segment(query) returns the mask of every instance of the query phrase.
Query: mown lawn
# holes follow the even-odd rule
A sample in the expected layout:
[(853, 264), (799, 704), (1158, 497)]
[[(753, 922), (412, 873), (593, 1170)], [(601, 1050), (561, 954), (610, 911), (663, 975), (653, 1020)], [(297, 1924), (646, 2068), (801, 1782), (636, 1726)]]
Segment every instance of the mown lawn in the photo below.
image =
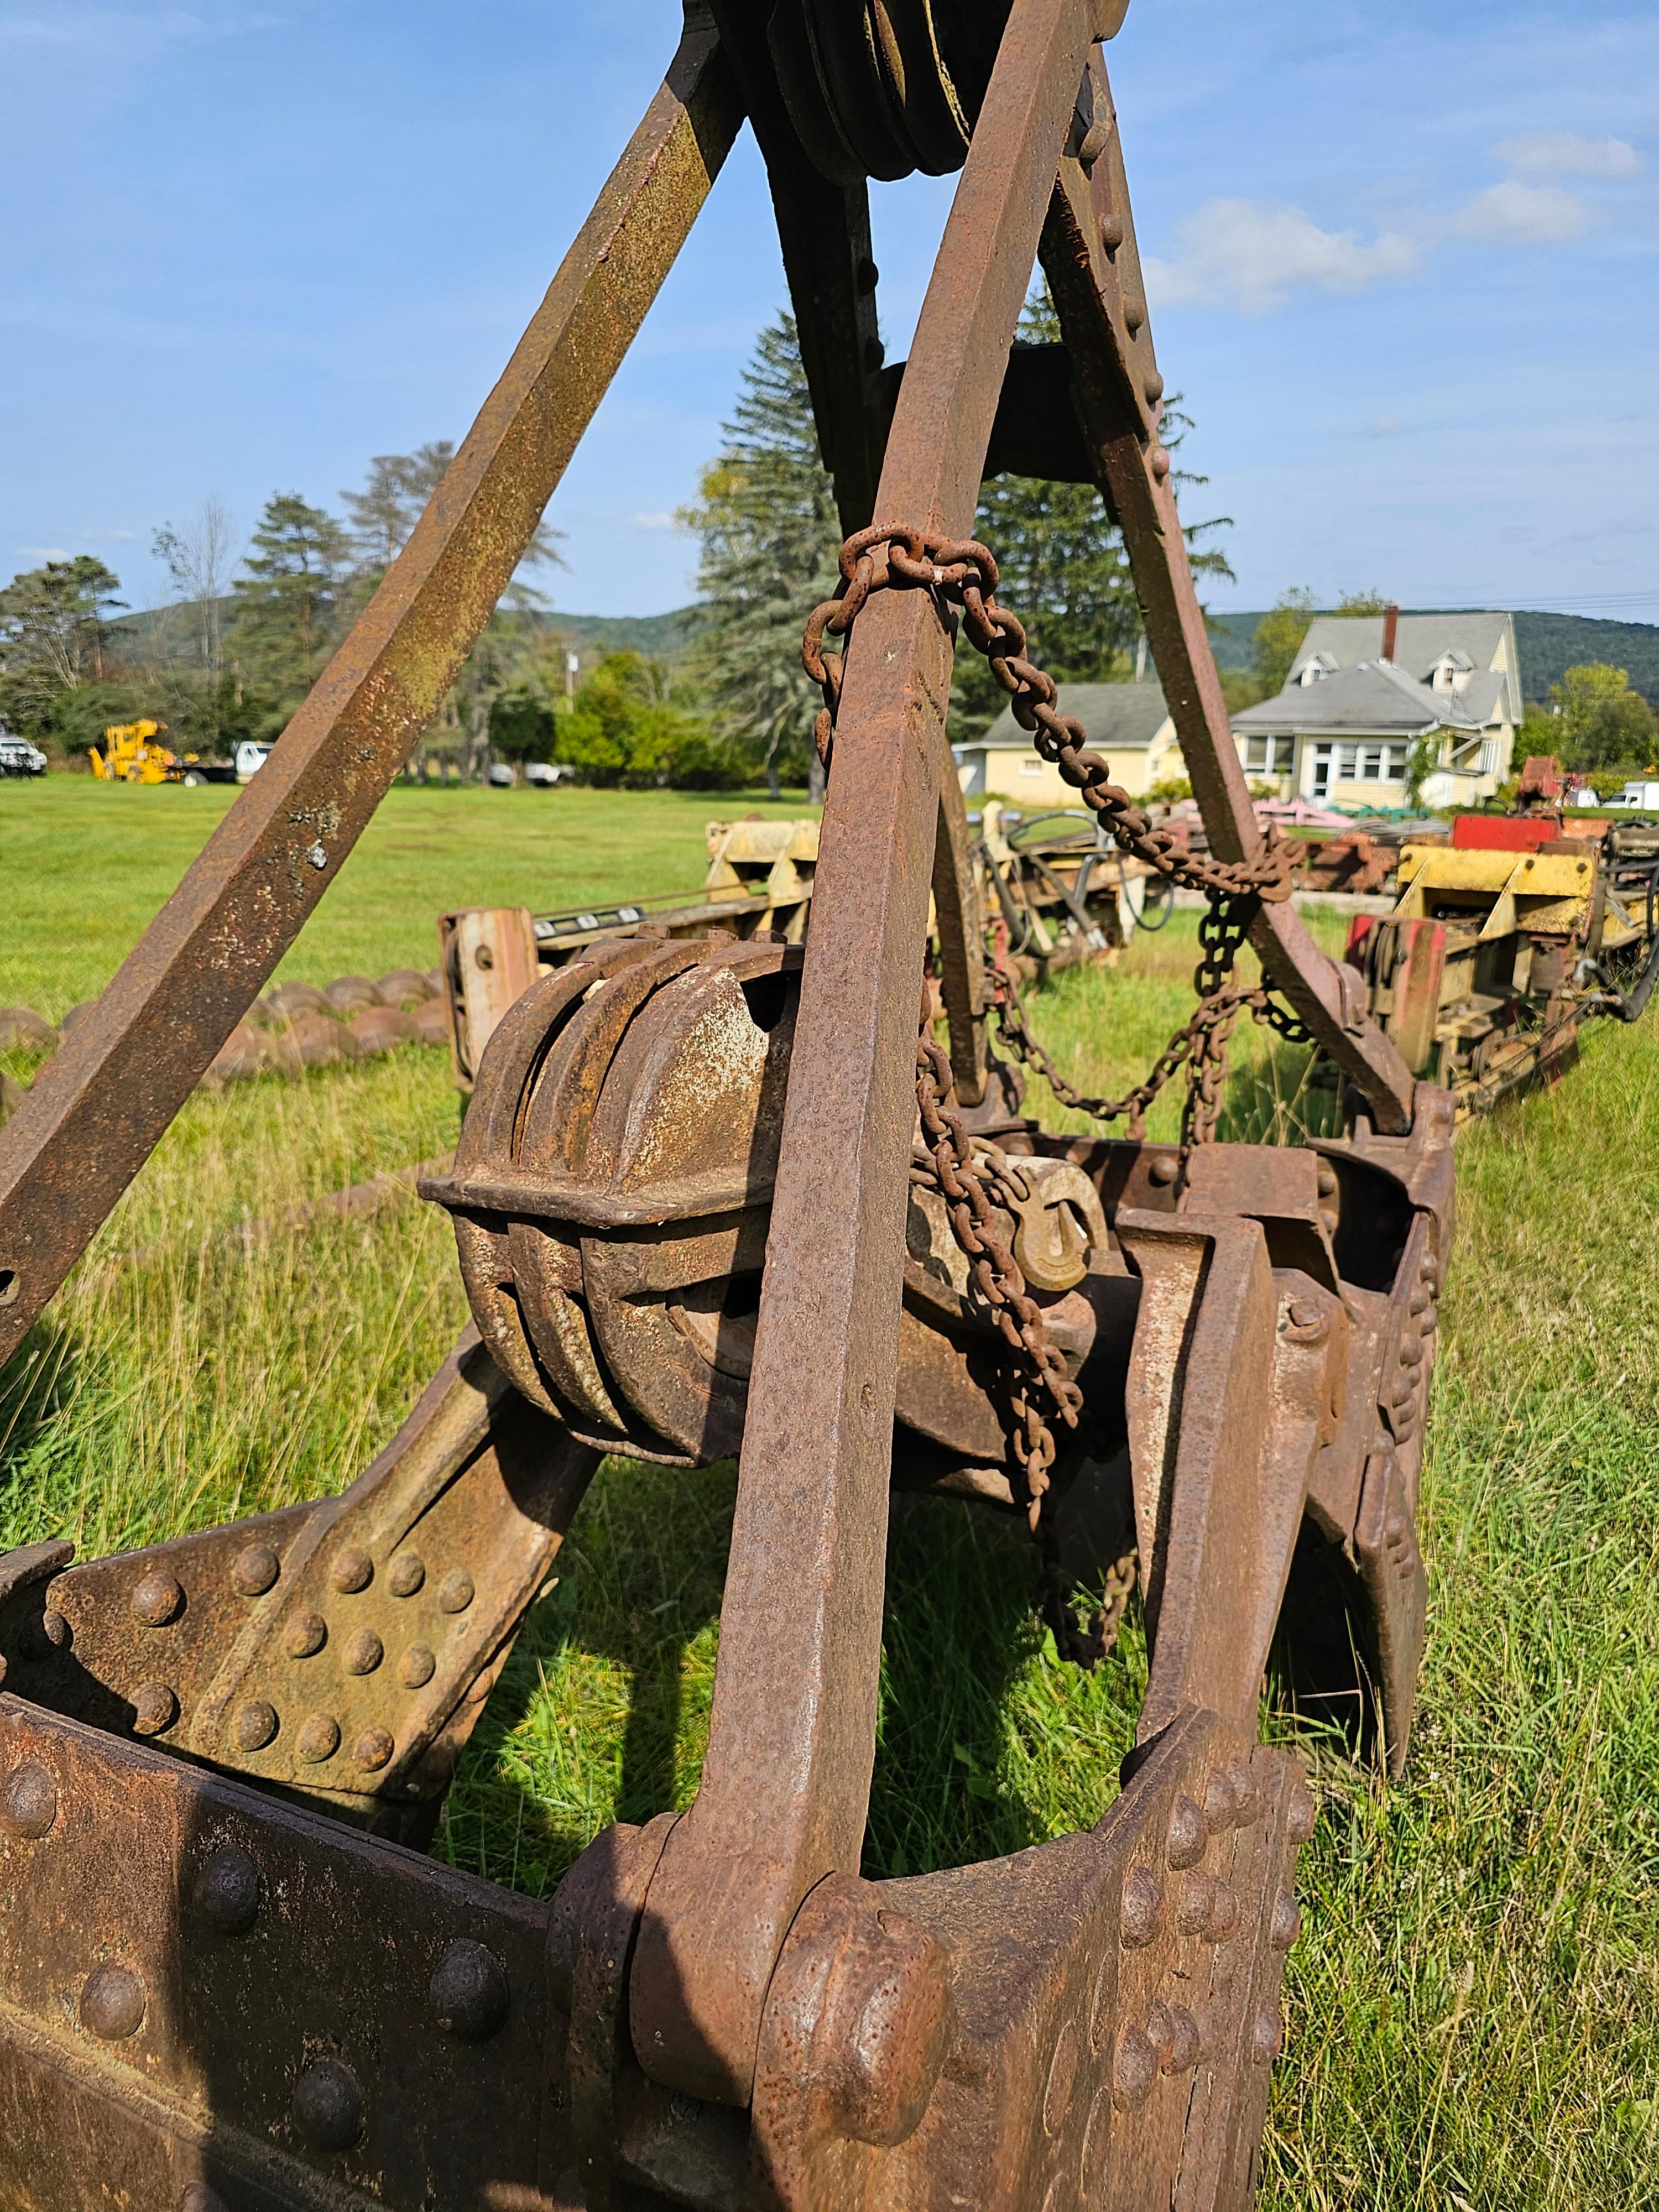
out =
[[(1274, 2207), (1632, 2207), (1659, 2202), (1655, 1774), (1659, 1759), (1659, 1275), (1650, 1254), (1659, 1182), (1659, 1039), (1652, 1022), (1599, 1030), (1566, 1082), (1460, 1137), (1460, 1230), (1444, 1310), (1424, 1503), (1432, 1605), (1419, 1734), (1405, 1780), (1387, 1787), (1313, 1747), (1322, 1819), (1301, 1863), (1307, 1933), (1291, 1957), (1291, 2055), (1278, 2070), (1263, 2202)], [(255, 1083), (192, 1101), (0, 1389), (0, 1543), (62, 1533), (94, 1553), (338, 1486), (383, 1443), (465, 1317), (446, 1219), (412, 1200), (360, 1224), (324, 1224), (240, 1251), (223, 1228), (446, 1147), (457, 1117), (443, 1054), (411, 1050), (374, 1066)], [(454, 1861), (543, 1894), (602, 1823), (687, 1802), (696, 1785), (712, 1680), (734, 1478), (610, 1462), (593, 1488), (464, 1765), (437, 1847)], [(900, 1499), (891, 1536), (881, 1748), (865, 1861), (870, 1872), (902, 1872), (1003, 1851), (1099, 1816), (1132, 1734), (1145, 1648), (1133, 1624), (1094, 1677), (1057, 1662), (1031, 1613), (1029, 1552), (1018, 1530), (963, 1506)], [(750, 805), (695, 797), (396, 791), (286, 967), (309, 978), (431, 959), (433, 915), (453, 902), (567, 903), (697, 882), (702, 819)], [(56, 1012), (99, 988), (223, 804), (217, 792), (105, 792), (58, 781), (0, 787), (0, 860), (15, 903), (0, 961), (0, 996)], [(1063, 976), (1031, 1009), (1075, 1079), (1123, 1087), (1188, 1010), (1194, 921), (1182, 915), (1114, 969)], [(1249, 1040), (1236, 1131), (1270, 1132), (1328, 1107), (1302, 1087), (1301, 1056)]]

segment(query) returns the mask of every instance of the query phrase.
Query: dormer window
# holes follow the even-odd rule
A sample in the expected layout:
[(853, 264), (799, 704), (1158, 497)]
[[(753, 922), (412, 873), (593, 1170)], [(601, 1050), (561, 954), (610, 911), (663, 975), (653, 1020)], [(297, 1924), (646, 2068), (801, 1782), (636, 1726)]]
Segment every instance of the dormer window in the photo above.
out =
[(1301, 687), (1306, 688), (1336, 672), (1337, 663), (1328, 655), (1322, 653), (1313, 656), (1299, 669), (1297, 680)]
[(1473, 665), (1462, 653), (1449, 649), (1440, 656), (1431, 672), (1431, 688), (1439, 693), (1454, 693), (1462, 690)]

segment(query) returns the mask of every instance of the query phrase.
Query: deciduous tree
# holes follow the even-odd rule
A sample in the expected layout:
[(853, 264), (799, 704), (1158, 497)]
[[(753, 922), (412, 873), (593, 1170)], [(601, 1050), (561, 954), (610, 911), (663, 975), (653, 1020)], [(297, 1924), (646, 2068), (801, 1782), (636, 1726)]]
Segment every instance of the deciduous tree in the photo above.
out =
[(17, 574), (0, 593), (0, 714), (15, 731), (40, 741), (52, 737), (54, 714), (60, 698), (82, 686), (102, 681), (109, 612), (124, 603), (116, 599), (120, 580), (94, 556), (82, 555)]

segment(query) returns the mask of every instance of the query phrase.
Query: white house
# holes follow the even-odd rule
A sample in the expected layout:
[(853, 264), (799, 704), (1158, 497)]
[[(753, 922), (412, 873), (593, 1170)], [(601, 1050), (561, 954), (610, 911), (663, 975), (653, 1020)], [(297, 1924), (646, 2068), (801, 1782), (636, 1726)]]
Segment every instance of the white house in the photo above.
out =
[(1283, 691), (1232, 718), (1241, 761), (1252, 781), (1271, 781), (1282, 797), (1299, 796), (1352, 811), (1403, 807), (1412, 746), (1429, 744), (1433, 763), (1421, 786), (1422, 802), (1432, 808), (1470, 805), (1491, 795), (1510, 772), (1515, 732), (1524, 714), (1512, 615), (1500, 611), (1403, 616), (1393, 608), (1376, 617), (1319, 617), (1312, 623)]
[[(1105, 757), (1112, 780), (1137, 797), (1158, 783), (1185, 775), (1185, 767), (1160, 686), (1152, 682), (1115, 684), (1061, 684), (1058, 688), (1058, 709), (1082, 721), (1091, 748)], [(952, 747), (963, 793), (969, 803), (994, 796), (1026, 811), (1079, 805), (1077, 792), (1036, 751), (1031, 736), (1020, 727), (1008, 707), (981, 736)]]

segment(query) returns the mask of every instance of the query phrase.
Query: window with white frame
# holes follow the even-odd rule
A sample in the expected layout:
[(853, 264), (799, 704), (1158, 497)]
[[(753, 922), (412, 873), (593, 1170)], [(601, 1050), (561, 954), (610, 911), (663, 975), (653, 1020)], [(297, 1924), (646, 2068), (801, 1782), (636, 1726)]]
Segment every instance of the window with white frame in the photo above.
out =
[(1244, 763), (1247, 772), (1260, 775), (1282, 775), (1290, 773), (1293, 765), (1295, 739), (1290, 736), (1250, 736), (1244, 740)]
[(1035, 777), (1042, 775), (1047, 764), (1040, 758), (1035, 759), (1022, 759), (1018, 767), (1018, 773), (1023, 777)]
[(1368, 741), (1340, 744), (1336, 749), (1335, 781), (1341, 783), (1364, 783), (1405, 782), (1409, 747), (1406, 744)]

